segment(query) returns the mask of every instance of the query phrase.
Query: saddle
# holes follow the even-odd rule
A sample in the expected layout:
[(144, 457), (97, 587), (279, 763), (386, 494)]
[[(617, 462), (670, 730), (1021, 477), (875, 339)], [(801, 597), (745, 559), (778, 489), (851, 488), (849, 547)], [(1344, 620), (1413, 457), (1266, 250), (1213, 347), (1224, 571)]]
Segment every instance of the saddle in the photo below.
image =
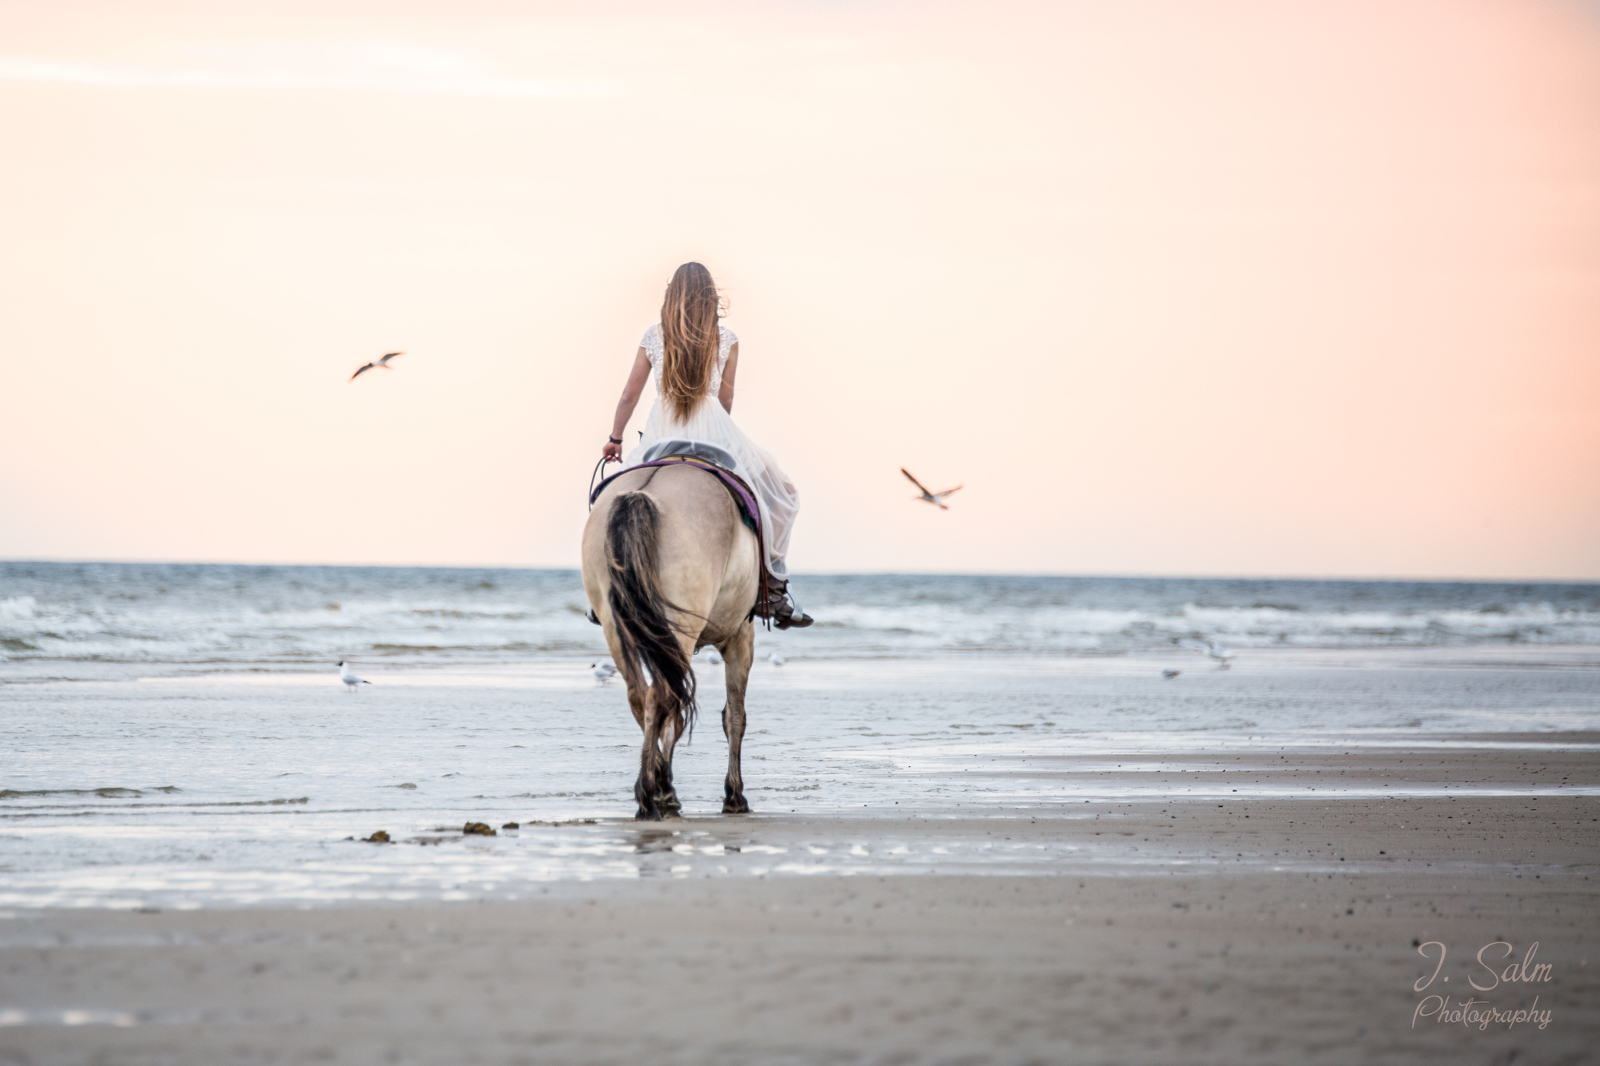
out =
[(656, 442), (643, 453), (640, 461), (602, 480), (592, 491), (589, 500), (591, 507), (610, 483), (627, 472), (643, 468), (676, 465), (689, 465), (704, 470), (718, 479), (733, 497), (743, 522), (757, 536), (760, 565), (758, 597), (748, 617), (754, 617), (760, 607), (769, 602), (769, 590), (783, 585), (768, 572), (760, 509), (752, 490), (734, 471), (736, 462), (731, 454), (721, 447), (701, 441), (667, 439)]

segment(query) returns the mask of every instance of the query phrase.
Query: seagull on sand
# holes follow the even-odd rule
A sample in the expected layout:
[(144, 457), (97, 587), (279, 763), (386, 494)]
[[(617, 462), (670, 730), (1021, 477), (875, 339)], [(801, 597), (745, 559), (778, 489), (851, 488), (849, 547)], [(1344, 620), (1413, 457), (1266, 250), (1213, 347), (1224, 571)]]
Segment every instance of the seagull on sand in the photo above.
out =
[(591, 664), (590, 671), (597, 683), (603, 684), (616, 675), (618, 671), (615, 666), (608, 662)]
[(723, 664), (723, 657), (715, 645), (708, 645), (702, 650), (705, 660), (712, 664)]
[(356, 370), (349, 379), (350, 383), (367, 371), (375, 368), (392, 369), (388, 361), (405, 353), (402, 351), (393, 351), (385, 354), (378, 359), (367, 363)]
[(787, 660), (779, 653), (776, 650), (769, 655), (768, 660), (774, 667), (782, 667)]
[(1217, 661), (1220, 668), (1228, 668), (1231, 659), (1237, 654), (1219, 642), (1188, 639), (1177, 640), (1178, 645), (1200, 652)]
[(920, 483), (906, 468), (902, 467), (900, 472), (919, 489), (921, 495), (912, 499), (932, 504), (943, 510), (949, 510), (948, 506), (943, 502), (944, 498), (960, 490), (964, 485), (960, 485), (938, 492), (932, 492)]
[(360, 678), (354, 674), (349, 664), (343, 660), (338, 663), (340, 674), (340, 679), (345, 684), (347, 692), (355, 691), (359, 684), (371, 684), (371, 682)]

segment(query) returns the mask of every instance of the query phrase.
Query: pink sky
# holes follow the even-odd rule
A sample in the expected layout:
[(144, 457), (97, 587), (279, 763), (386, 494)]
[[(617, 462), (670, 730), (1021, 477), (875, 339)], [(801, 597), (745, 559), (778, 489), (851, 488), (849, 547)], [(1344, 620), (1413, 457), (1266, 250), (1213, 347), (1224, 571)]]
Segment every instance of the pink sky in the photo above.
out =
[[(747, 3), (530, 6), (510, 3), (219, 3), (0, 3), (0, 386), (0, 557), (574, 566), (590, 470), (634, 350), (677, 263), (700, 258), (726, 286), (742, 345), (736, 420), (779, 457), (803, 493), (791, 569), (1600, 578), (1600, 12), (1575, 2), (1419, 2)], [(936, 486), (965, 482), (948, 514), (911, 503), (901, 464)], [(395, 372), (344, 383), (353, 367), (390, 347), (408, 350)]]

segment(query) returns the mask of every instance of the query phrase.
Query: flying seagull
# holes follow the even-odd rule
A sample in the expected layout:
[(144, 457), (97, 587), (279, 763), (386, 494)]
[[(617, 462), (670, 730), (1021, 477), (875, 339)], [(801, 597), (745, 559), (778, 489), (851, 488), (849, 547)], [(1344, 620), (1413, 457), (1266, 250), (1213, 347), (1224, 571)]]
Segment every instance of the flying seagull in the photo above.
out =
[(340, 671), (340, 679), (346, 686), (347, 692), (356, 690), (357, 686), (361, 684), (370, 684), (372, 683), (356, 676), (347, 662), (341, 660), (338, 664)]
[(378, 359), (367, 363), (356, 370), (348, 381), (352, 382), (363, 373), (374, 368), (393, 369), (389, 364), (390, 360), (405, 353), (401, 351), (393, 351), (385, 354)]
[(917, 480), (906, 468), (902, 467), (900, 472), (920, 490), (921, 495), (913, 499), (932, 504), (944, 510), (949, 509), (943, 501), (948, 496), (961, 489), (962, 485), (935, 493), (930, 491)]
[(1219, 642), (1188, 639), (1177, 640), (1178, 645), (1200, 652), (1217, 661), (1220, 668), (1225, 669), (1229, 667), (1230, 661), (1236, 653)]

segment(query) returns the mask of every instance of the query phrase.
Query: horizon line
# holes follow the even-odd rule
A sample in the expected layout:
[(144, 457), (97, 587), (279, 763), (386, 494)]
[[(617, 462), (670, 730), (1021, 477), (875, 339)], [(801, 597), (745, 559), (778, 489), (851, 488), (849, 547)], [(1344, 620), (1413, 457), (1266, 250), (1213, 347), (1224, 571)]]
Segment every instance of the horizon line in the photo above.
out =
[[(1224, 574), (977, 570), (928, 571), (865, 569), (843, 570), (795, 571), (792, 577), (986, 577), (1219, 581), (1294, 581), (1307, 582), (1479, 584), (1600, 585), (1600, 578), (1413, 576), (1381, 575), (1342, 576), (1291, 574)], [(0, 565), (82, 565), (299, 568), (486, 570), (533, 571), (581, 573), (581, 566), (567, 565), (307, 562), (199, 561), (144, 559), (94, 559), (0, 558)]]

